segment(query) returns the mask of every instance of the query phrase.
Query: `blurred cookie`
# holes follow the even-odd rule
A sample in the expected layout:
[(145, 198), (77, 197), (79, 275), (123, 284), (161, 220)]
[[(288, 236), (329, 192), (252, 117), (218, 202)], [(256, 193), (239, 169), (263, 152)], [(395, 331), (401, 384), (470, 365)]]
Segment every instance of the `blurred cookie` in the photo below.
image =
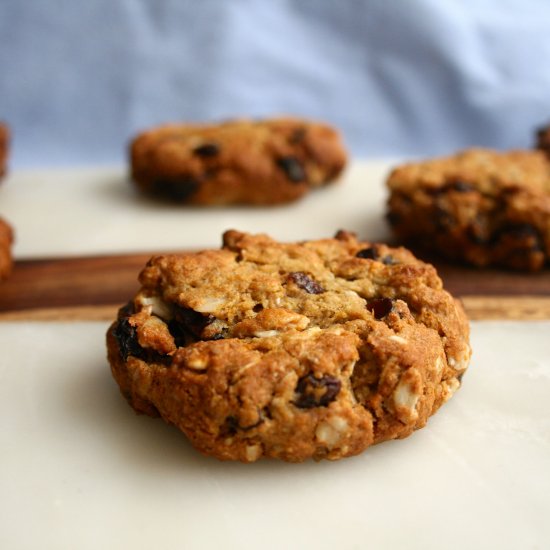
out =
[(4, 279), (11, 273), (12, 267), (12, 261), (11, 248), (13, 240), (13, 233), (11, 228), (7, 222), (0, 218), (0, 280)]
[(503, 153), (484, 149), (470, 149), (448, 157), (408, 164), (395, 168), (386, 181), (390, 191), (388, 206), (388, 219), (397, 235), (406, 242), (430, 249), (445, 257), (470, 263), (477, 266), (497, 265), (516, 269), (533, 271), (541, 269), (550, 257), (550, 160), (542, 151), (512, 151)]
[(268, 205), (285, 203), (296, 200), (314, 188), (323, 186), (335, 180), (346, 165), (346, 151), (337, 131), (327, 125), (294, 118), (281, 118), (261, 121), (237, 120), (216, 124), (164, 126), (141, 133), (130, 145), (131, 176), (136, 186), (145, 193), (179, 203), (198, 205), (220, 205), (237, 204)]
[(546, 152), (548, 154), (550, 154), (550, 124), (537, 128), (536, 135), (536, 139), (535, 146), (536, 148)]
[(291, 244), (280, 243), (267, 236), (225, 232), (223, 249), (152, 258), (140, 275), (141, 289), (108, 330), (107, 341), (110, 368), (124, 396), (137, 412), (160, 417), (181, 429), (200, 452), (225, 460), (252, 462), (266, 456), (296, 462), (310, 458), (335, 460), (360, 453), (369, 446), (390, 439), (403, 438), (425, 425), (428, 419), (459, 388), (470, 357), (468, 322), (461, 307), (444, 289), (434, 267), (421, 262), (405, 249), (359, 241), (352, 233), (339, 232), (335, 238)]

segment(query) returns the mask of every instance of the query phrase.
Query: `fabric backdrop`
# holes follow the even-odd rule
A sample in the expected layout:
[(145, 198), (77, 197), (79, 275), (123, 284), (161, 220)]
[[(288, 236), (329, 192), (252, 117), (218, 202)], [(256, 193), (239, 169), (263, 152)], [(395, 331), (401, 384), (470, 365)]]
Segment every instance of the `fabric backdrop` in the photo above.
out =
[(534, 128), (550, 120), (550, 2), (544, 0), (38, 0), (0, 0), (0, 119), (7, 120), (14, 130), (13, 166), (87, 165), (124, 162), (128, 139), (138, 130), (170, 120), (205, 121), (244, 115), (257, 117), (285, 113), (324, 119), (340, 128), (351, 151), (358, 157), (371, 158), (435, 155), (472, 145), (506, 148), (531, 146)]

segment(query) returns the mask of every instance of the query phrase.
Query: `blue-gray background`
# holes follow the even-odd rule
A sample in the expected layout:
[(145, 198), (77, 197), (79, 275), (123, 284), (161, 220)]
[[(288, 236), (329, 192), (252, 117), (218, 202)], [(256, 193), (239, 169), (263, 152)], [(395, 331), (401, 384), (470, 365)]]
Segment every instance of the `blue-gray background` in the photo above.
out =
[(0, 0), (0, 116), (14, 128), (13, 167), (124, 163), (127, 140), (138, 130), (163, 122), (212, 120), (240, 115), (260, 116), (285, 113), (324, 119), (340, 127), (354, 156), (369, 158), (442, 154), (471, 144), (503, 148), (531, 146), (533, 128), (550, 121), (550, 1), (541, 0)]

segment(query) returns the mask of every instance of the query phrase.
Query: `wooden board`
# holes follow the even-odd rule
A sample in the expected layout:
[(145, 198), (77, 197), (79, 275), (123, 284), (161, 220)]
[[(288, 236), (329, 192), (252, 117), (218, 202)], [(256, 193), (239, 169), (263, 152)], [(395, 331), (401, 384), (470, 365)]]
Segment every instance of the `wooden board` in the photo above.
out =
[[(150, 252), (138, 254), (23, 260), (16, 262), (11, 277), (0, 285), (0, 320), (108, 320), (114, 318), (117, 308), (128, 301), (138, 288), (137, 275), (151, 256)], [(550, 270), (529, 274), (495, 270), (480, 270), (439, 263), (437, 267), (447, 289), (456, 296), (461, 298), (471, 319), (550, 319)]]

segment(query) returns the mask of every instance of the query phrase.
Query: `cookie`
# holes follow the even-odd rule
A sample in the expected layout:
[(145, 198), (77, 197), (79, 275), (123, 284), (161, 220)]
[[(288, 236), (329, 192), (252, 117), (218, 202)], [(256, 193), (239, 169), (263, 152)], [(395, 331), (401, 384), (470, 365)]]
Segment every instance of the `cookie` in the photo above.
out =
[(550, 154), (550, 124), (537, 128), (535, 135), (536, 140), (535, 141), (535, 147), (549, 154)]
[(337, 178), (346, 164), (346, 153), (338, 132), (327, 125), (294, 118), (281, 118), (261, 121), (235, 120), (217, 124), (163, 126), (140, 134), (130, 145), (131, 177), (136, 186), (147, 194), (178, 203), (197, 205), (227, 205), (231, 204), (274, 205), (297, 200), (312, 189), (326, 185)]
[(108, 356), (112, 373), (124, 396), (137, 412), (160, 417), (181, 429), (200, 452), (221, 459), (253, 462), (265, 456), (298, 463), (310, 458), (334, 460), (358, 454), (371, 445), (406, 436), (425, 425), (429, 417), (459, 389), (470, 359), (469, 326), (462, 308), (443, 288), (434, 267), (418, 260), (406, 249), (359, 241), (354, 234), (340, 231), (335, 238), (291, 244), (280, 243), (266, 236), (227, 231), (222, 250), (152, 257), (140, 275), (141, 290), (121, 311), (107, 333)]
[(0, 219), (0, 281), (6, 278), (11, 273), (12, 267), (12, 261), (11, 248), (13, 241), (13, 233), (10, 225), (1, 218)]
[(7, 166), (9, 143), (9, 131), (8, 126), (0, 122), (0, 179), (5, 176), (7, 170)]
[(452, 156), (399, 166), (392, 171), (387, 181), (390, 194), (388, 205), (388, 219), (396, 234), (407, 243), (431, 250), (447, 258), (483, 267), (493, 265), (522, 270), (535, 271), (543, 268), (550, 258), (550, 160), (543, 151), (519, 151), (499, 152), (483, 149), (470, 149)]

